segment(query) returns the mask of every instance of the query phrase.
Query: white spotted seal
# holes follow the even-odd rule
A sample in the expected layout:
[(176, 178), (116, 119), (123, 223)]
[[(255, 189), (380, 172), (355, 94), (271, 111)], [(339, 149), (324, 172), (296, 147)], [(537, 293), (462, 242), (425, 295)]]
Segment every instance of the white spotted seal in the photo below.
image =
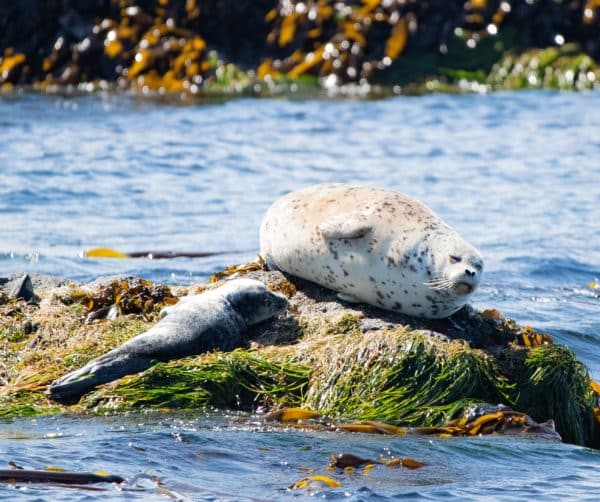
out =
[(229, 281), (219, 288), (183, 298), (177, 304), (165, 308), (161, 313), (164, 317), (146, 332), (131, 339), (119, 347), (91, 361), (80, 369), (70, 373), (53, 382), (46, 392), (52, 399), (62, 402), (74, 402), (85, 393), (104, 383), (112, 381), (125, 375), (143, 371), (158, 361), (164, 361), (199, 354), (213, 349), (230, 350), (243, 344), (243, 335), (250, 326), (265, 321), (282, 313), (287, 308), (287, 298), (271, 291), (260, 281), (249, 279), (238, 279)]
[(381, 189), (343, 184), (323, 184), (302, 189), (288, 194), (278, 200), (269, 208), (262, 221), (260, 232), (260, 252), (268, 266), (311, 281), (337, 291), (342, 300), (367, 303), (385, 309), (425, 318), (445, 318), (461, 308), (478, 286), (483, 268), (483, 262), (480, 253), (430, 209), (416, 200), (400, 193)]

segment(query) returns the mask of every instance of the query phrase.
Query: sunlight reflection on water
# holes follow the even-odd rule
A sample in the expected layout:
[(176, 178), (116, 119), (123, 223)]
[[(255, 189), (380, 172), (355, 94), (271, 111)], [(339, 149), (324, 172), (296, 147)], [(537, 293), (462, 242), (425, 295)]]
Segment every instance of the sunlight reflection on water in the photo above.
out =
[[(600, 300), (586, 289), (589, 282), (600, 277), (600, 229), (599, 94), (524, 92), (488, 95), (404, 97), (378, 101), (326, 101), (236, 100), (214, 105), (181, 107), (115, 97), (52, 98), (28, 95), (16, 100), (0, 98), (0, 276), (26, 271), (59, 275), (84, 280), (117, 273), (142, 275), (150, 280), (184, 284), (201, 281), (226, 265), (253, 259), (258, 248), (258, 226), (263, 213), (275, 198), (288, 191), (317, 182), (357, 182), (399, 190), (422, 200), (482, 251), (486, 262), (482, 285), (473, 302), (477, 308), (495, 307), (520, 322), (544, 329), (574, 350), (598, 378), (600, 371)], [(597, 455), (569, 446), (509, 439), (393, 444), (398, 450), (426, 451), (436, 471), (409, 478), (381, 476), (372, 485), (355, 479), (348, 488), (354, 498), (407, 495), (454, 498), (578, 497), (600, 490), (587, 467), (598, 464)], [(82, 469), (120, 465), (128, 476), (148, 467), (166, 475), (175, 490), (186, 483), (192, 471), (196, 488), (208, 487), (216, 471), (194, 455), (199, 451), (186, 445), (188, 457), (179, 456), (163, 423), (148, 431), (131, 426), (140, 446), (153, 448), (137, 456), (101, 420), (88, 422), (91, 430), (80, 430), (81, 423), (57, 420), (57, 428), (71, 430), (73, 437), (56, 441), (7, 439), (8, 459), (69, 464), (74, 451), (89, 451), (89, 459), (105, 459), (94, 464), (79, 462)], [(217, 441), (234, 458), (243, 456), (243, 463), (224, 459), (214, 490), (242, 494), (250, 482), (266, 499), (290, 495), (278, 491), (300, 478), (298, 467), (323, 463), (319, 452), (357, 445), (367, 453), (383, 449), (379, 439), (295, 434), (268, 436), (254, 432), (227, 433), (198, 423), (194, 441)], [(79, 257), (82, 250), (104, 245), (125, 251), (160, 250), (192, 251), (233, 250), (237, 253), (204, 259), (148, 260), (89, 260)], [(22, 430), (45, 429), (51, 421), (22, 421), (0, 425), (0, 437), (7, 426)], [(46, 496), (33, 487), (22, 496)], [(514, 451), (520, 453), (519, 469), (514, 468)], [(487, 447), (495, 449), (488, 459), (481, 459)], [(293, 438), (299, 447), (285, 450)], [(256, 449), (272, 447), (272, 455)], [(139, 498), (155, 497), (146, 490)], [(567, 490), (562, 473), (570, 477)]]

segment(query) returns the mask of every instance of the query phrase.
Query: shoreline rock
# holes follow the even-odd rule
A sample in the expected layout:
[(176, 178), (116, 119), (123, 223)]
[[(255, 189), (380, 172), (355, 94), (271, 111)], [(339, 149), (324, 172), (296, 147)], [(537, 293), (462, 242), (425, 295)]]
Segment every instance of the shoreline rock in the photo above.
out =
[(343, 95), (447, 92), (478, 92), (497, 89), (542, 88), (582, 90), (600, 87), (600, 6), (581, 0), (566, 2), (519, 2), (499, 0), (462, 2), (426, 2), (411, 0), (405, 2), (273, 0), (246, 2), (207, 0), (172, 0), (157, 2), (142, 0), (79, 2), (28, 0), (0, 5), (0, 91), (9, 92), (29, 86), (43, 92), (113, 90), (151, 96), (269, 95), (292, 92), (299, 86)]
[[(505, 404), (540, 423), (553, 418), (564, 442), (600, 447), (594, 412), (598, 398), (590, 386), (588, 370), (567, 347), (553, 343), (552, 338), (527, 326), (522, 327), (495, 311), (478, 312), (467, 306), (448, 319), (436, 320), (416, 319), (364, 305), (349, 305), (339, 301), (334, 293), (317, 285), (275, 272), (262, 271), (259, 264), (231, 269), (218, 277), (216, 283), (239, 274), (259, 280), (289, 298), (289, 311), (272, 322), (254, 326), (248, 334), (246, 347), (229, 352), (218, 351), (159, 364), (141, 373), (98, 388), (74, 406), (62, 407), (48, 400), (43, 393), (50, 382), (149, 328), (156, 321), (162, 301), (177, 301), (162, 289), (163, 297), (151, 297), (149, 292), (165, 288), (140, 279), (118, 279), (118, 289), (109, 280), (97, 281), (91, 289), (76, 283), (50, 281), (47, 289), (32, 275), (40, 305), (5, 298), (0, 304), (0, 340), (3, 352), (0, 365), (0, 418), (64, 412), (89, 413), (117, 412), (138, 409), (202, 409), (207, 406), (247, 410), (285, 406), (308, 407), (328, 416), (377, 421), (404, 426), (441, 426), (461, 416), (471, 406), (478, 403)], [(129, 311), (118, 308), (122, 315), (109, 319), (90, 318), (90, 299), (103, 294), (131, 306)], [(214, 285), (202, 284), (168, 290), (174, 295), (195, 294)]]

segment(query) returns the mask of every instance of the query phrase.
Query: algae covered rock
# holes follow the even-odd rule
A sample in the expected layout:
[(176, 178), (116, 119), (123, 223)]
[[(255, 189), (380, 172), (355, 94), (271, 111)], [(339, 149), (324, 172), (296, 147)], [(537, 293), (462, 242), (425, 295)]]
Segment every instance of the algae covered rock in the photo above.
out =
[(566, 44), (565, 46), (542, 49), (532, 49), (519, 53), (512, 51), (507, 52), (492, 68), (485, 82), (497, 89), (510, 90), (528, 88), (540, 88), (564, 90), (579, 90), (596, 89), (600, 84), (600, 66), (576, 44)]
[[(289, 311), (272, 321), (251, 327), (244, 346), (230, 352), (217, 351), (155, 365), (143, 372), (100, 387), (72, 407), (59, 407), (43, 394), (50, 381), (73, 370), (147, 329), (158, 317), (151, 312), (125, 313), (115, 318), (86, 323), (87, 307), (79, 303), (81, 286), (73, 284), (36, 291), (41, 300), (39, 305), (30, 305), (20, 300), (5, 300), (0, 307), (0, 336), (3, 349), (0, 390), (0, 416), (7, 417), (64, 411), (89, 413), (138, 409), (172, 409), (203, 410), (206, 406), (254, 411), (262, 407), (303, 406), (332, 417), (385, 422), (397, 426), (441, 426), (461, 417), (477, 403), (502, 403), (541, 422), (553, 418), (564, 441), (580, 444), (596, 444), (593, 413), (596, 397), (590, 385), (588, 371), (568, 348), (553, 343), (551, 338), (528, 327), (521, 327), (496, 311), (478, 312), (467, 306), (448, 319), (436, 320), (415, 319), (365, 305), (348, 305), (339, 301), (331, 290), (275, 272), (262, 271), (260, 265), (229, 269), (228, 274), (245, 274), (288, 296)], [(201, 292), (210, 284), (168, 290), (173, 296)], [(38, 326), (29, 333), (23, 326)], [(228, 278), (223, 273), (217, 283)]]
[[(83, 92), (99, 89), (125, 89), (146, 95), (174, 94), (185, 98), (199, 94), (260, 93), (265, 86), (272, 93), (282, 81), (334, 89), (343, 84), (357, 84), (360, 88), (380, 83), (409, 93), (436, 90), (462, 90), (461, 81), (483, 82), (495, 63), (500, 65), (488, 78), (503, 88), (539, 87), (588, 88), (594, 69), (584, 71), (572, 82), (573, 65), (590, 67), (600, 59), (600, 4), (590, 0), (548, 1), (481, 0), (465, 2), (406, 0), (263, 0), (245, 1), (223, 0), (102, 0), (75, 2), (52, 0), (25, 0), (0, 3), (0, 91), (31, 85), (42, 90), (78, 89)], [(568, 58), (552, 71), (539, 74), (519, 62), (514, 69), (508, 59), (517, 60), (530, 49), (553, 53), (570, 44), (578, 44), (584, 60), (574, 63)]]

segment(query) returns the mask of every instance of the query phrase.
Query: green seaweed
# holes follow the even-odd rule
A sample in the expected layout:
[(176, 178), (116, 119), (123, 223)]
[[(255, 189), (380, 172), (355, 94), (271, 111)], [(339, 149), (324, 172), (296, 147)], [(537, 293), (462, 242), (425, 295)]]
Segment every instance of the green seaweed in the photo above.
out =
[(516, 402), (518, 409), (525, 410), (535, 421), (542, 421), (550, 418), (554, 419), (556, 426), (564, 441), (583, 445), (586, 441), (586, 422), (591, 419), (591, 411), (594, 405), (593, 393), (589, 384), (589, 375), (586, 368), (567, 347), (559, 345), (548, 345), (514, 352), (510, 357), (518, 362), (512, 371), (519, 393)]
[(0, 401), (0, 419), (24, 418), (33, 417), (44, 415), (60, 413), (63, 410), (58, 406), (50, 407), (42, 405), (35, 405), (24, 403), (25, 404), (17, 403), (8, 403)]
[(359, 335), (359, 329), (358, 327), (360, 319), (355, 315), (347, 313), (343, 315), (336, 321), (331, 324), (326, 330), (326, 335), (351, 335), (349, 334)]
[(506, 53), (492, 68), (485, 82), (494, 89), (503, 89), (507, 90), (537, 88), (545, 88), (563, 90), (581, 90), (597, 88), (600, 82), (600, 66), (575, 44), (566, 44), (561, 47), (552, 47), (544, 49), (532, 49), (519, 53), (511, 51)]
[(309, 370), (301, 365), (286, 361), (275, 362), (266, 357), (242, 349), (238, 349), (228, 353), (217, 352), (210, 355), (158, 364), (141, 374), (124, 378), (115, 386), (107, 386), (86, 397), (83, 405), (101, 409), (121, 410), (139, 408), (156, 408), (201, 409), (211, 405), (220, 408), (253, 409), (260, 404), (296, 406), (301, 402), (303, 391), (307, 383)]
[(41, 391), (35, 392), (20, 392), (9, 395), (0, 395), (0, 419), (6, 419), (26, 417), (32, 417), (41, 415), (58, 413), (62, 410), (60, 406), (54, 404), (50, 404), (45, 396)]
[(348, 344), (353, 348), (339, 357), (332, 355), (321, 359), (322, 368), (318, 368), (319, 375), (307, 394), (307, 403), (328, 414), (350, 416), (358, 419), (383, 421), (387, 423), (402, 425), (439, 425), (459, 416), (463, 409), (473, 402), (490, 401), (510, 401), (511, 386), (499, 372), (492, 358), (481, 351), (473, 349), (461, 342), (449, 342), (433, 340), (425, 334), (414, 331), (383, 339), (376, 337), (364, 343), (357, 339)]
[(457, 69), (441, 67), (440, 66), (439, 71), (440, 75), (447, 76), (453, 81), (465, 80), (477, 82), (484, 83), (487, 77), (487, 75), (485, 71), (481, 69), (473, 70)]

